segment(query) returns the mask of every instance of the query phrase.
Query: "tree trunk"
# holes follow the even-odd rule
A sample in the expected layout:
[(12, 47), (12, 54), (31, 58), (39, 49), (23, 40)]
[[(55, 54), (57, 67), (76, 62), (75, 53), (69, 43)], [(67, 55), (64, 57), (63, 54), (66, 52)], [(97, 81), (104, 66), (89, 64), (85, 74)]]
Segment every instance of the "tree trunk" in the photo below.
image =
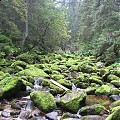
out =
[(26, 0), (26, 7), (27, 5), (26, 14), (25, 29), (25, 33), (22, 43), (22, 48), (23, 48), (26, 41), (28, 37), (29, 28), (28, 27), (29, 19), (28, 21), (29, 17), (28, 18), (29, 10), (29, 0)]

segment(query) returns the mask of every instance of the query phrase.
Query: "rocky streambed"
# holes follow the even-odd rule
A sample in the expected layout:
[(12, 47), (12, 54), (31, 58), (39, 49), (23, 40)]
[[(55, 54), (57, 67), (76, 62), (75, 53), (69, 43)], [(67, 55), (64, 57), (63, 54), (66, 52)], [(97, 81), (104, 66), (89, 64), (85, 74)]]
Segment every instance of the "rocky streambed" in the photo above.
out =
[(115, 65), (105, 66), (104, 63), (100, 62), (93, 56), (86, 57), (82, 57), (72, 54), (67, 53), (53, 54), (42, 55), (38, 53), (25, 53), (10, 59), (1, 59), (0, 66), (1, 71), (0, 72), (0, 120), (63, 120), (61, 119), (68, 120), (120, 120), (120, 75), (120, 67)]

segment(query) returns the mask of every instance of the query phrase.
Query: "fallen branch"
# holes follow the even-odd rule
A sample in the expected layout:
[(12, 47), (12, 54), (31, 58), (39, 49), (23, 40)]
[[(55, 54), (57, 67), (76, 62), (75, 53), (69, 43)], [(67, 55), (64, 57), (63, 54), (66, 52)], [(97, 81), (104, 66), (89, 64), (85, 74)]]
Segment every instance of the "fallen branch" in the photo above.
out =
[(52, 80), (49, 81), (61, 88), (66, 91), (70, 90), (69, 89), (60, 84), (54, 80), (50, 79)]

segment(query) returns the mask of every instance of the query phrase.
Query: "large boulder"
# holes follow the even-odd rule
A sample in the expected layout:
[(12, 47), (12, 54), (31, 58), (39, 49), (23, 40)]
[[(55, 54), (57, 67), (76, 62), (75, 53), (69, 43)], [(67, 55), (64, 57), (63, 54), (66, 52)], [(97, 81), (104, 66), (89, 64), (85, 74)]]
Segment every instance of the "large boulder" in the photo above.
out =
[(30, 96), (30, 97), (33, 102), (38, 108), (44, 112), (50, 112), (55, 109), (56, 109), (56, 103), (55, 103), (53, 95), (48, 92), (40, 91), (35, 91), (31, 93)]
[(62, 108), (72, 112), (75, 113), (82, 107), (85, 106), (86, 93), (82, 90), (74, 90), (72, 91), (67, 93), (63, 96), (57, 101), (58, 105), (58, 106), (62, 107)]
[(117, 110), (108, 116), (105, 120), (120, 120), (120, 109)]
[(82, 107), (79, 111), (80, 115), (102, 115), (106, 112), (106, 108), (103, 106), (99, 104), (94, 104), (96, 105)]
[(103, 85), (100, 87), (95, 91), (96, 95), (109, 95), (110, 94), (110, 90), (111, 88), (107, 85)]
[(28, 68), (23, 70), (16, 74), (18, 75), (22, 75), (20, 76), (24, 75), (28, 75), (34, 77), (48, 77), (50, 76), (41, 69), (37, 69), (39, 68), (32, 66), (34, 65), (30, 65), (29, 67), (28, 65)]
[(21, 79), (17, 77), (5, 77), (4, 79), (0, 81), (0, 99), (8, 98), (6, 99), (8, 99), (12, 97), (18, 93), (18, 91), (23, 90), (27, 89), (26, 88), (26, 87)]

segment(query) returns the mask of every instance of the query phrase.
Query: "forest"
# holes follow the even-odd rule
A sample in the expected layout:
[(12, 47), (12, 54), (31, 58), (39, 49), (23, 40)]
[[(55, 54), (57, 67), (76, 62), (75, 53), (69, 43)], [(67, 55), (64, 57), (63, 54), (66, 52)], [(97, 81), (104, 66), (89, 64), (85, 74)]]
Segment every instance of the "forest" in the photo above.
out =
[(120, 120), (120, 46), (120, 0), (0, 0), (0, 120)]

